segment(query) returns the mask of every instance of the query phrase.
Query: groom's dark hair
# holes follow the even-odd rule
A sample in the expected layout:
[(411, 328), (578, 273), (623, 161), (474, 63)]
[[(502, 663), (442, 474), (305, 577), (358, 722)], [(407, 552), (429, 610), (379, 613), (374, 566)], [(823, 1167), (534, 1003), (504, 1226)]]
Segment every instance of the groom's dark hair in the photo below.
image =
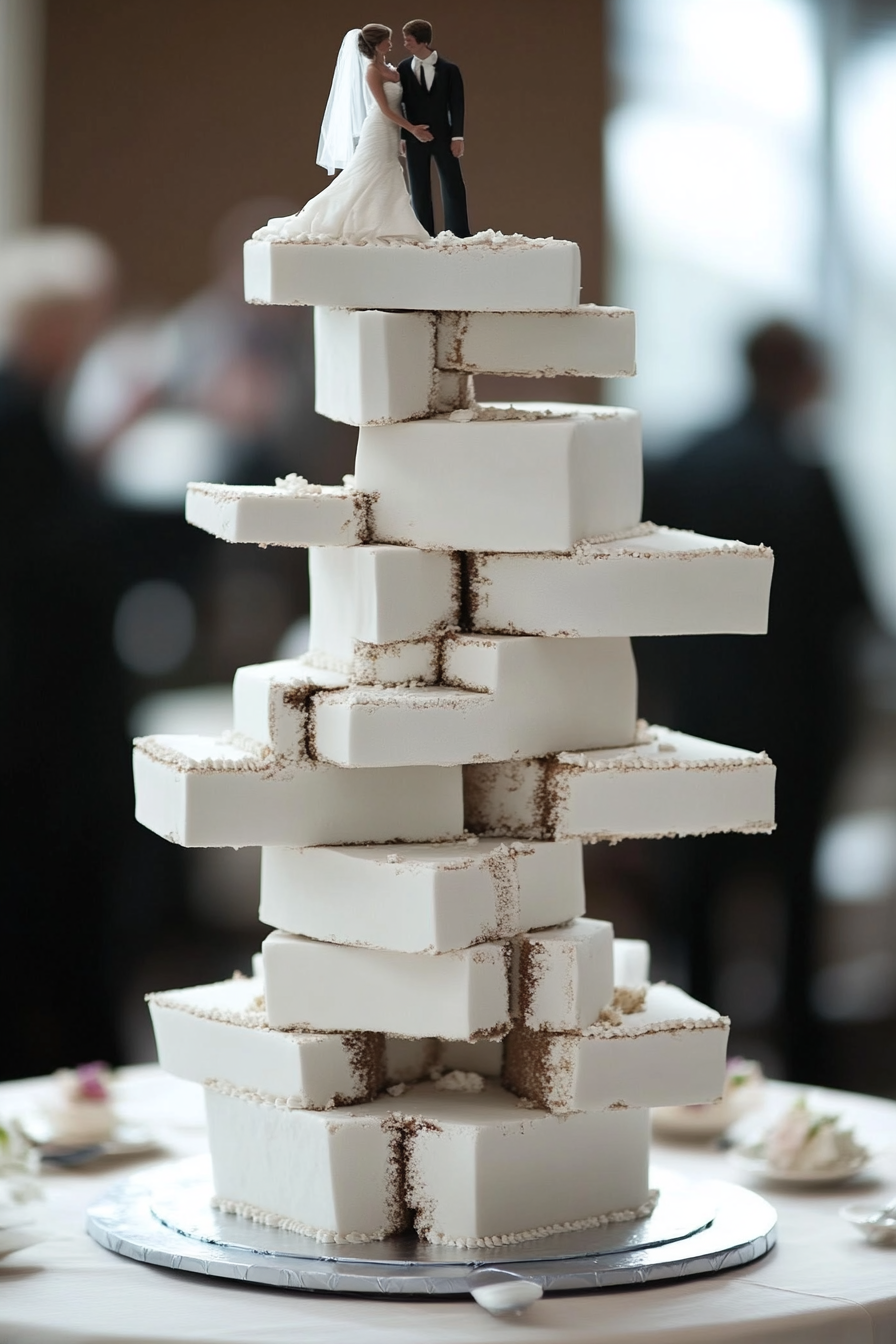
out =
[(429, 46), (432, 42), (433, 32), (432, 24), (427, 21), (419, 19), (415, 19), (404, 24), (402, 29), (403, 33), (409, 35), (419, 43)]

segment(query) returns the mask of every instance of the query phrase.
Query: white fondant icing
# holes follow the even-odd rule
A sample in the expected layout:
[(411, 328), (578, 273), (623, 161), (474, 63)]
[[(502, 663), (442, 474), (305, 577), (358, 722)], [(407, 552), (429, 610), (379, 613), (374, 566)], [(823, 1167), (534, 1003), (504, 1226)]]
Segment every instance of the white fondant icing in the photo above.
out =
[(368, 688), (356, 687), (317, 694), (311, 703), (315, 752), (320, 760), (351, 767), (398, 765), (426, 762), (448, 765), (480, 760), (504, 761), (545, 754), (572, 746), (597, 747), (632, 742), (635, 736), (637, 675), (628, 640), (559, 640), (459, 635), (445, 641), (442, 662), (442, 684), (429, 687)]
[(522, 934), (514, 939), (511, 1008), (513, 1018), (532, 1030), (541, 1032), (574, 1030), (590, 1026), (614, 996), (613, 927), (607, 921), (579, 918), (567, 926)]
[(435, 1036), (460, 1040), (504, 1034), (509, 1024), (506, 944), (492, 942), (436, 955), (406, 953), (325, 943), (276, 931), (263, 942), (266, 1004), (270, 1025), (317, 1031), (353, 1031), (363, 1021), (364, 1029), (417, 1037)]
[(352, 1102), (372, 1100), (384, 1078), (384, 1042), (372, 1033), (355, 1035), (314, 1035), (270, 1029), (263, 1006), (263, 981), (238, 977), (230, 981), (149, 995), (148, 999), (160, 1065), (175, 1076), (201, 1083), (214, 1078), (253, 1092), (285, 1097), (291, 1107), (322, 1110)]
[(464, 842), (442, 845), (405, 845), (292, 848), (265, 848), (262, 859), (260, 920), (276, 928), (322, 941), (408, 952), (443, 952), (571, 919), (584, 912), (584, 891), (579, 844), (525, 844), (508, 846), (497, 840), (471, 847)]
[(717, 744), (659, 727), (650, 727), (641, 743), (626, 748), (560, 754), (547, 760), (466, 766), (464, 772), (466, 826), (475, 832), (541, 839), (579, 838), (588, 841), (703, 834), (728, 831), (768, 833), (774, 829), (774, 766), (766, 755)]
[(352, 549), (314, 548), (308, 553), (311, 590), (310, 647), (353, 667), (358, 642), (364, 645), (388, 645), (400, 641), (414, 641), (432, 637), (455, 625), (459, 618), (459, 569), (451, 554), (388, 545), (371, 545)]
[(539, 1109), (521, 1110), (514, 1096), (488, 1082), (480, 1093), (440, 1090), (431, 1084), (409, 1087), (397, 1097), (385, 1095), (373, 1102), (328, 1113), (296, 1111), (232, 1089), (206, 1088), (206, 1096), (217, 1204), (222, 1207), (329, 1242), (376, 1240), (398, 1225), (405, 1213), (403, 1193), (420, 1235), (431, 1242), (473, 1247), (517, 1243), (550, 1233), (644, 1215), (651, 1207), (647, 1181), (649, 1114), (646, 1110), (591, 1112), (559, 1118)]
[(580, 544), (570, 555), (486, 554), (471, 556), (469, 584), (474, 629), (577, 637), (621, 635), (711, 634), (716, 633), (762, 634), (766, 632), (773, 557), (768, 549), (660, 527), (634, 538)]
[(185, 846), (241, 846), (408, 842), (456, 839), (462, 829), (461, 771), (428, 766), (381, 771), (350, 771), (306, 762), (286, 764), (274, 755), (247, 751), (210, 738), (162, 736), (136, 740), (134, 758), (137, 820), (164, 838)]
[(245, 298), (252, 303), (302, 305), (371, 309), (441, 310), (446, 309), (518, 311), (569, 309), (579, 303), (580, 251), (574, 243), (551, 240), (509, 240), (498, 235), (479, 235), (480, 240), (436, 239), (433, 245), (358, 246), (350, 243), (328, 244), (322, 242), (250, 240), (244, 247)]
[(636, 412), (620, 408), (567, 405), (522, 407), (537, 413), (533, 418), (480, 418), (464, 421), (442, 416), (411, 424), (367, 427), (360, 430), (356, 466), (357, 489), (378, 496), (371, 509), (372, 538), (431, 549), (479, 551), (568, 551), (585, 538), (634, 526), (639, 521), (642, 491), (640, 421)]
[(632, 376), (635, 371), (635, 313), (623, 308), (582, 305), (566, 312), (543, 314), (496, 313), (441, 313), (437, 333), (437, 362), (440, 368), (479, 373), (543, 377), (574, 375), (598, 378)]
[(660, 984), (649, 987), (644, 1010), (622, 1016), (618, 1023), (598, 1023), (586, 1031), (561, 1034), (516, 1031), (507, 1039), (504, 1080), (509, 1087), (558, 1114), (617, 1106), (648, 1107), (711, 1102), (723, 1095), (729, 1020), (671, 985)]
[(231, 486), (197, 482), (188, 483), (186, 497), (186, 520), (225, 541), (298, 547), (321, 546), (357, 546), (367, 539), (370, 498), (349, 487), (309, 486), (303, 482), (304, 488), (290, 488), (289, 478), (283, 486)]

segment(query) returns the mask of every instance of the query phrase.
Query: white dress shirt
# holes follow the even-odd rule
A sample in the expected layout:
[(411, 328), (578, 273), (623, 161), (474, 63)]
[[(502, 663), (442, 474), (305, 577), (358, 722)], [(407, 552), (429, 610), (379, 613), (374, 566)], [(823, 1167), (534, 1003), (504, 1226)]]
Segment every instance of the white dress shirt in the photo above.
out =
[[(422, 69), (422, 80), (425, 80), (427, 92), (431, 89), (435, 74), (435, 68), (438, 57), (437, 50), (432, 50), (428, 56), (422, 59), (417, 56), (412, 57), (412, 70), (415, 77), (420, 81)], [(464, 137), (453, 136), (451, 140), (462, 140)]]
[(422, 59), (417, 56), (413, 56), (413, 73), (417, 79), (421, 81), (421, 67), (422, 75), (427, 90), (431, 89), (435, 74), (435, 66), (438, 59), (438, 52), (434, 49), (427, 57)]

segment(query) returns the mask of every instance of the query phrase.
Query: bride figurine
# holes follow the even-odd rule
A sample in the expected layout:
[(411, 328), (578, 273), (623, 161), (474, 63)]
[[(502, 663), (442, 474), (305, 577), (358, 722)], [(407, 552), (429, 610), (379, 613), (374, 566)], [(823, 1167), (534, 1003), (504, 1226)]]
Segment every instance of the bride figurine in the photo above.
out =
[(342, 168), (340, 175), (296, 215), (272, 220), (253, 237), (270, 241), (304, 240), (355, 243), (430, 243), (430, 236), (414, 215), (399, 158), (399, 129), (403, 128), (423, 143), (434, 138), (426, 125), (411, 125), (400, 113), (402, 92), (399, 73), (386, 59), (392, 47), (390, 28), (378, 23), (352, 30), (343, 38), (322, 126), (317, 161), (331, 173)]

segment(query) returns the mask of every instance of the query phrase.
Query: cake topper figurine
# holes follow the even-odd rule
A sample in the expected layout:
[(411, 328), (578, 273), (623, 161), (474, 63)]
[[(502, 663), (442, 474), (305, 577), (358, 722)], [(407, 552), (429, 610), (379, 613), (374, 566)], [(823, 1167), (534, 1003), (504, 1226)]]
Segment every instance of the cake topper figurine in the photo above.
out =
[(269, 227), (281, 226), (286, 237), (357, 243), (429, 242), (429, 233), (414, 214), (399, 159), (399, 131), (409, 137), (415, 146), (434, 139), (426, 123), (413, 124), (401, 114), (402, 88), (399, 74), (387, 59), (392, 46), (390, 28), (374, 23), (348, 32), (342, 42), (321, 130), (317, 161), (329, 171), (343, 170), (333, 183), (309, 201), (297, 215), (285, 220), (272, 220)]
[(439, 174), (446, 230), (461, 238), (469, 236), (465, 186), (460, 161), (464, 151), (464, 92), (461, 74), (457, 66), (442, 58), (432, 46), (433, 30), (429, 21), (416, 19), (403, 24), (404, 45), (409, 54), (398, 66), (406, 115), (411, 121), (424, 120), (432, 133), (427, 141), (420, 141), (402, 130), (402, 152), (406, 153), (413, 208), (418, 219), (431, 235), (435, 233), (433, 213), (431, 170), (434, 161)]

